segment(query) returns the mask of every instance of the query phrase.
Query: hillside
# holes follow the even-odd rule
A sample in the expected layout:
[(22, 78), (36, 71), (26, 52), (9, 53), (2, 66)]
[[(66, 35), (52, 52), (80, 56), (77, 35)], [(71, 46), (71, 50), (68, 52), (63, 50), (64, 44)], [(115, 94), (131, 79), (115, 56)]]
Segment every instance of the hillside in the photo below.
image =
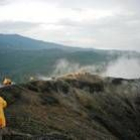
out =
[(108, 58), (110, 57), (111, 61), (114, 56), (112, 56), (108, 56), (108, 52), (104, 51), (91, 50), (65, 46), (53, 43), (46, 42), (33, 39), (25, 37), (18, 35), (6, 35), (0, 34), (0, 80), (1, 80), (5, 77), (11, 77), (14, 82), (19, 83), (24, 82), (29, 80), (29, 77), (34, 76), (37, 74), (47, 75), (51, 75), (55, 68), (59, 60), (64, 59), (71, 62), (72, 63), (77, 63), (80, 65), (100, 64), (108, 62)]
[(139, 98), (140, 84), (140, 79), (129, 80), (112, 78), (106, 77), (101, 77), (87, 73), (80, 74), (76, 74), (71, 74), (61, 77), (47, 81), (34, 81), (23, 85), (23, 84), (6, 87), (0, 89), (0, 95), (8, 102), (8, 106), (5, 111), (7, 120), (7, 127), (5, 133), (15, 139), (17, 138), (19, 140), (25, 138), (31, 139), (35, 139), (39, 138), (42, 140), (49, 140), (47, 139), (56, 140), (140, 140), (140, 102)]
[[(80, 67), (90, 66), (94, 65), (94, 67), (105, 67), (102, 69), (106, 69), (107, 65), (111, 62), (116, 60), (120, 57), (124, 56), (131, 57), (140, 57), (139, 53), (122, 51), (115, 51), (91, 49), (86, 49), (71, 47), (60, 45), (58, 44), (41, 41), (29, 38), (18, 35), (6, 35), (0, 34), (0, 81), (2, 81), (4, 77), (10, 77), (14, 82), (19, 83), (23, 83), (29, 81), (30, 76), (35, 76), (39, 74), (48, 76), (52, 76), (54, 71), (56, 71), (56, 68), (58, 64), (59, 66), (59, 61), (64, 60), (65, 60), (72, 65), (71, 67), (71, 71), (69, 72), (73, 72), (72, 67), (73, 69), (73, 65), (77, 65)], [(58, 74), (60, 73), (56, 73), (55, 77)]]
[(0, 47), (1, 49), (5, 49), (6, 47), (6, 49), (21, 50), (33, 50), (48, 49), (61, 48), (65, 47), (63, 45), (55, 44), (56, 43), (45, 42), (40, 40), (36, 40), (31, 38), (26, 37), (16, 34), (0, 34)]

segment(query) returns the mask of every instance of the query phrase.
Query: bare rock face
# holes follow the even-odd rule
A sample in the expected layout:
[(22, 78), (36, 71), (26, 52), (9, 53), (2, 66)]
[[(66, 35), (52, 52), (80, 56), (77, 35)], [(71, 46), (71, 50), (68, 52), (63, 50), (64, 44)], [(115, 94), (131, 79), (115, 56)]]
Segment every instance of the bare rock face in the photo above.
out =
[(109, 140), (140, 140), (140, 81), (139, 79), (125, 80), (127, 79), (104, 78), (95, 75), (85, 74), (79, 74), (74, 76), (67, 76), (54, 79), (47, 81), (35, 81), (22, 85), (17, 85), (7, 86), (0, 89), (0, 95), (8, 102), (8, 106), (5, 111), (6, 118), (7, 122), (7, 128), (1, 131), (1, 135), (7, 140), (11, 139), (18, 140), (22, 139), (45, 140)]
[(3, 128), (5, 129), (1, 129), (0, 134), (0, 138), (3, 140), (71, 140), (71, 139), (64, 135), (58, 134), (50, 134), (38, 135), (34, 136), (30, 134), (22, 133), (15, 131), (11, 130), (8, 128)]
[(21, 134), (23, 135), (16, 133), (18, 134), (10, 134), (12, 135), (6, 134), (1, 136), (2, 139), (7, 140), (71, 140), (65, 136), (61, 135), (51, 135), (37, 136), (30, 136), (25, 134)]

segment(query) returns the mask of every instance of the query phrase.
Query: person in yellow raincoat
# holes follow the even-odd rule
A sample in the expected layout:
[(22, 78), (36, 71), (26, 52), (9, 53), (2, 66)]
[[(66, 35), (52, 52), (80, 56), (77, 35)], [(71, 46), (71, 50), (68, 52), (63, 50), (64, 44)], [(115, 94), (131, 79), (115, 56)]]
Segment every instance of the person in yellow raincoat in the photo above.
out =
[(0, 128), (4, 128), (6, 125), (6, 121), (3, 109), (4, 108), (7, 106), (7, 102), (1, 97), (0, 98)]
[(5, 78), (3, 82), (3, 85), (7, 86), (12, 84), (12, 83), (11, 79), (7, 78)]

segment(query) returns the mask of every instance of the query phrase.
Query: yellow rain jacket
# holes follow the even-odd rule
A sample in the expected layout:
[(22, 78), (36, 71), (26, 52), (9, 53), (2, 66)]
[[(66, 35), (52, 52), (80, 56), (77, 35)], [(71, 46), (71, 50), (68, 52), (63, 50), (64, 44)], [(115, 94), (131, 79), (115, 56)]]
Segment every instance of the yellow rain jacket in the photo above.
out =
[(4, 113), (3, 108), (5, 108), (7, 106), (7, 102), (1, 97), (0, 98), (0, 128), (4, 128), (6, 126), (6, 122)]

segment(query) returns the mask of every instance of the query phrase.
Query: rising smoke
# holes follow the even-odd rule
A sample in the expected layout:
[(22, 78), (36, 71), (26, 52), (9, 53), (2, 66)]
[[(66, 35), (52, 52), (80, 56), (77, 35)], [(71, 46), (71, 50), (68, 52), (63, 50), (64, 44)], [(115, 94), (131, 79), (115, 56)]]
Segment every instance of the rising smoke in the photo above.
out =
[(88, 72), (94, 74), (99, 74), (103, 72), (105, 67), (105, 66), (104, 64), (100, 65), (89, 65), (83, 66), (82, 64), (82, 66), (78, 63), (74, 63), (67, 61), (69, 60), (64, 59), (60, 59), (57, 63), (55, 67), (55, 69), (52, 75), (55, 76), (61, 76), (69, 73), (73, 73), (77, 72), (81, 73), (84, 72)]
[(55, 68), (51, 75), (46, 77), (47, 76), (39, 75), (37, 77), (38, 80), (43, 80), (47, 81), (52, 79), (49, 77), (57, 77), (65, 75), (71, 73), (77, 73), (75, 72), (82, 73), (87, 72), (93, 74), (97, 74), (101, 76), (125, 78), (128, 79), (140, 78), (140, 62), (139, 58), (130, 57), (120, 57), (122, 58), (118, 58), (116, 61), (112, 61), (107, 65), (108, 64), (93, 65), (95, 64), (91, 65), (82, 66), (78, 63), (73, 63), (65, 59), (62, 59), (58, 60), (55, 66)]
[(122, 58), (118, 58), (116, 61), (112, 61), (107, 65), (103, 64), (99, 65), (91, 65), (81, 66), (80, 64), (76, 63), (72, 63), (64, 59), (59, 60), (53, 73), (54, 76), (63, 75), (70, 73), (77, 72), (88, 72), (92, 74), (97, 74), (102, 76), (119, 77), (128, 79), (139, 78), (140, 78), (140, 59), (138, 58), (130, 57), (120, 57)]
[(140, 78), (140, 59), (138, 58), (132, 58), (122, 57), (118, 59), (114, 62), (111, 62), (107, 67), (106, 71), (103, 74), (103, 75), (108, 76), (115, 77), (128, 78), (126, 79)]

